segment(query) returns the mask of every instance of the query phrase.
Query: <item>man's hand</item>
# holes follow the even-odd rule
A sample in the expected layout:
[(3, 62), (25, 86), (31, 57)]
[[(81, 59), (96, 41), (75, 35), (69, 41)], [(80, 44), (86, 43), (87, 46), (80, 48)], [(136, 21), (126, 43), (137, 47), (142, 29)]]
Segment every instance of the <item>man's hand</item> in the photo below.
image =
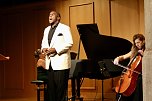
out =
[(43, 48), (42, 51), (43, 54), (44, 52), (45, 56), (48, 52), (48, 48)]
[(48, 55), (54, 54), (54, 55), (58, 53), (56, 52), (55, 48), (43, 48), (42, 51), (44, 54), (50, 56)]
[(52, 54), (57, 53), (55, 49), (56, 48), (49, 48), (49, 50), (48, 50), (50, 54)]

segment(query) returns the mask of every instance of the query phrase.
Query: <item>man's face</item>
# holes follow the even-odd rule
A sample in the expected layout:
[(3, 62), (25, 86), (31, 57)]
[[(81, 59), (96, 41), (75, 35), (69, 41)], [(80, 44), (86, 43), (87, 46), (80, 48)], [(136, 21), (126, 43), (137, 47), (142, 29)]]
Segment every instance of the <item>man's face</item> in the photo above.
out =
[(49, 23), (52, 24), (53, 24), (59, 21), (58, 18), (58, 16), (56, 12), (55, 11), (51, 11), (53, 12), (50, 12), (49, 17)]
[(135, 42), (136, 47), (140, 50), (141, 48), (142, 50), (143, 44), (144, 42), (138, 39), (136, 39)]

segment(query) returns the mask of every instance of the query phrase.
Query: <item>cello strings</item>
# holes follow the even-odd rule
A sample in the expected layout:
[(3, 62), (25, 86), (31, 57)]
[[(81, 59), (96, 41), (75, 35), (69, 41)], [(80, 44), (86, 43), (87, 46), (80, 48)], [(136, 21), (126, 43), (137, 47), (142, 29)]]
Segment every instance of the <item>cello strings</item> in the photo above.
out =
[[(141, 74), (142, 76), (142, 73), (131, 69), (127, 67), (120, 64), (117, 64), (117, 66), (119, 66), (125, 69), (129, 70), (138, 74)], [(113, 62), (113, 61), (112, 60), (112, 62)]]

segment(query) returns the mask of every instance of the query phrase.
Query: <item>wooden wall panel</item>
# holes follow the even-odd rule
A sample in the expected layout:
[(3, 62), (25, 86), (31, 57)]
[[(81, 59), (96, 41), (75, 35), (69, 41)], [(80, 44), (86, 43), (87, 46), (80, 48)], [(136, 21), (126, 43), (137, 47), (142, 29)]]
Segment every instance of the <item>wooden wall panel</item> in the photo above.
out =
[[(35, 20), (35, 15), (38, 15), (33, 11), (29, 11), (27, 14), (26, 12), (22, 14), (22, 25), (23, 41), (22, 39), (23, 47), (22, 45), (23, 50), (22, 55), (23, 53), (23, 63), (22, 68), (23, 66), (24, 82), (23, 80), (24, 84), (24, 88), (22, 92), (24, 92), (24, 93), (30, 96), (30, 93), (28, 94), (29, 90), (30, 88), (31, 90), (31, 85), (30, 81), (35, 80), (36, 78), (36, 66), (35, 63), (37, 62), (33, 60), (35, 60), (34, 57), (34, 51), (32, 50), (36, 50), (36, 41), (39, 41), (36, 39), (40, 39), (36, 37), (36, 28), (37, 30)], [(35, 94), (36, 93), (32, 91), (31, 93)], [(30, 72), (31, 71), (33, 72)]]
[[(0, 61), (0, 99), (2, 97), (3, 91), (2, 93), (3, 89), (3, 85), (4, 86), (2, 82), (5, 80), (3, 80), (4, 78), (4, 71), (3, 73), (4, 69), (3, 66), (4, 68), (4, 61)], [(4, 43), (3, 45), (4, 41), (3, 43), (4, 39), (4, 33), (3, 35), (4, 31), (4, 25), (0, 27), (0, 34), (1, 32), (0, 37), (0, 54), (6, 55), (4, 52)], [(0, 21), (1, 25), (2, 24), (4, 23), (3, 16), (0, 15), (0, 18), (1, 18), (3, 19), (0, 19)]]
[[(93, 9), (94, 5), (93, 3), (87, 3), (85, 4), (75, 5), (71, 5), (69, 8), (69, 17), (70, 15), (69, 20), (69, 25), (71, 28), (73, 38), (74, 44), (72, 48), (72, 49), (76, 49), (73, 51), (78, 51), (79, 41), (79, 35), (78, 31), (76, 27), (77, 24), (81, 24), (94, 23), (94, 10), (93, 12), (94, 8)], [(80, 55), (80, 59), (86, 59), (86, 55), (82, 44), (81, 43), (80, 52), (81, 52)]]
[(106, 35), (110, 35), (111, 31), (110, 33), (110, 12), (109, 14), (110, 10), (110, 4), (109, 6), (110, 1), (108, 0), (97, 0), (94, 2), (95, 8), (95, 23), (99, 24), (98, 25), (99, 30), (100, 34)]
[(36, 97), (36, 91), (35, 87), (31, 82), (31, 81), (36, 79), (36, 62), (34, 56), (34, 51), (39, 48), (41, 47), (41, 42), (43, 34), (44, 28), (48, 26), (48, 16), (50, 9), (55, 7), (50, 7), (50, 2), (46, 2), (44, 3), (36, 4), (32, 6), (30, 5), (22, 6), (18, 7), (14, 7), (10, 9), (6, 9), (1, 13), (3, 25), (0, 25), (0, 34), (2, 37), (0, 42), (2, 42), (1, 45), (5, 46), (0, 48), (2, 49), (1, 53), (9, 55), (11, 57), (9, 61), (5, 62), (4, 65), (0, 63), (1, 69), (3, 71), (0, 71), (1, 75), (0, 81), (2, 81), (0, 85), (0, 98), (7, 98), (18, 97), (16, 98), (25, 97)]
[[(43, 32), (45, 27), (48, 26), (48, 18), (49, 10), (51, 9), (38, 9), (38, 10), (26, 13), (23, 14), (23, 20), (22, 18), (23, 28), (23, 35), (24, 39), (23, 40), (23, 46), (24, 66), (23, 64), (24, 68), (24, 78), (25, 76), (24, 84), (26, 89), (24, 89), (24, 92), (28, 92), (31, 87), (30, 81), (35, 80), (36, 80), (37, 73), (36, 64), (36, 59), (34, 57), (34, 51), (41, 48), (41, 41), (43, 36)], [(31, 71), (33, 72), (28, 72)], [(32, 46), (34, 47), (31, 47)], [(26, 54), (27, 53), (29, 54)], [(34, 88), (33, 89), (34, 91)]]
[(144, 0), (139, 0), (138, 3), (139, 5), (138, 6), (139, 10), (138, 8), (139, 16), (139, 33), (141, 33), (145, 34), (145, 27), (144, 14)]
[(48, 9), (39, 9), (34, 11), (35, 13), (34, 12), (35, 15), (34, 20), (33, 18), (36, 27), (35, 36), (36, 40), (35, 41), (36, 47), (41, 48), (41, 43), (43, 35), (43, 32), (45, 28), (49, 25), (48, 20), (49, 13), (51, 8), (46, 8)]
[[(5, 84), (4, 88), (8, 90), (9, 89), (22, 89), (24, 88), (23, 81), (24, 80), (23, 77), (23, 69), (22, 65), (23, 61), (22, 59), (23, 57), (22, 50), (23, 52), (22, 48), (23, 44), (22, 42), (23, 38), (21, 19), (21, 15), (20, 17), (18, 14), (14, 14), (10, 15), (6, 17), (8, 19), (4, 19), (8, 22), (6, 22), (8, 27), (5, 28), (6, 31), (5, 36), (5, 47), (6, 45), (5, 49), (6, 53), (8, 53), (10, 55), (11, 59), (6, 65), (6, 68), (4, 68), (4, 86)], [(17, 75), (13, 75), (15, 74), (17, 73)]]
[(139, 7), (140, 5), (139, 0), (112, 0), (111, 3), (111, 34), (114, 36), (116, 36), (128, 39), (131, 41), (132, 41), (132, 37), (134, 33), (135, 34), (140, 32), (140, 11)]

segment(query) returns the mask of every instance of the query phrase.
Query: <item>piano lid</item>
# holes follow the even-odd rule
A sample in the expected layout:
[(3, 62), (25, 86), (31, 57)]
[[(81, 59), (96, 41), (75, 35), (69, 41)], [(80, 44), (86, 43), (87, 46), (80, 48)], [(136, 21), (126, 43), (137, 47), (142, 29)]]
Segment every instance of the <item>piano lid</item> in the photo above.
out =
[(82, 41), (82, 43), (88, 59), (98, 60), (107, 59), (113, 59), (118, 56), (124, 54), (128, 53), (130, 51), (132, 44), (131, 42), (125, 39), (111, 36), (101, 35), (100, 36), (97, 24), (78, 24), (77, 27), (80, 37), (80, 38)]

